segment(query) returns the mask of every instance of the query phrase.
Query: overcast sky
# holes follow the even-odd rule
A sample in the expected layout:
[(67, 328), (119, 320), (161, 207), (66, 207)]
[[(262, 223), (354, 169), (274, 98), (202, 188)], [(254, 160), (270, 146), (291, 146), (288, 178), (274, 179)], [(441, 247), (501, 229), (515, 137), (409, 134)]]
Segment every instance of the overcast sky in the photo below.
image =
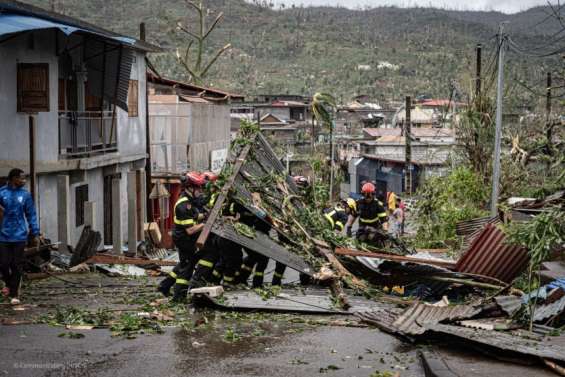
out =
[[(297, 5), (340, 5), (352, 8), (367, 6), (371, 6), (394, 5), (402, 7), (423, 6), (446, 7), (450, 9), (465, 10), (495, 10), (510, 13), (518, 12), (539, 5), (543, 5), (547, 4), (547, 0), (273, 0), (277, 4), (283, 3), (286, 5), (296, 4)], [(552, 4), (556, 4), (558, 0), (550, 0)]]

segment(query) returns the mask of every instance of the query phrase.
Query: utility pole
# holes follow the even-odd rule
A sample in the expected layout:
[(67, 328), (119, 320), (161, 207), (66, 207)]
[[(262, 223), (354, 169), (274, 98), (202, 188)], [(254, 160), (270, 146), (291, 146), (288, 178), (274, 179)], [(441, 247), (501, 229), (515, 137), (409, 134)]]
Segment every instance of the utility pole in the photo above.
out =
[(497, 100), (496, 113), (496, 126), (495, 143), (493, 163), (492, 194), (491, 197), (491, 216), (497, 216), (497, 206), (499, 191), (500, 169), (501, 144), (502, 122), (502, 109), (504, 82), (504, 60), (505, 38), (503, 32), (505, 21), (499, 25), (498, 45), (499, 43), (498, 70)]
[(476, 51), (476, 87), (475, 97), (477, 100), (480, 96), (481, 92), (481, 66), (482, 60), (481, 58), (482, 46), (481, 44), (477, 44)]
[(405, 147), (405, 193), (412, 195), (412, 175), (411, 152), (411, 96), (406, 96), (405, 111), (406, 114), (405, 119), (404, 127)]
[[(147, 78), (147, 59), (146, 62), (146, 80), (145, 103), (145, 118), (146, 154), (145, 173), (146, 197), (143, 198), (146, 208), (146, 215), (148, 223), (154, 221), (152, 203), (147, 193), (151, 193), (152, 189), (152, 169), (151, 148), (150, 127), (149, 104), (149, 84)], [(146, 41), (146, 30), (145, 23), (140, 23), (140, 40)], [(145, 219), (140, 220), (145, 222)]]

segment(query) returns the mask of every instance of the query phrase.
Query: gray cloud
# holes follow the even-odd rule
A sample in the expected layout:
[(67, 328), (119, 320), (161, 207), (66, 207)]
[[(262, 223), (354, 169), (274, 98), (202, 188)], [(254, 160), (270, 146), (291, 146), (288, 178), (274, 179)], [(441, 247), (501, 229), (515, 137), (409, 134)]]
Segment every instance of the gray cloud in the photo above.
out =
[[(345, 6), (349, 8), (355, 8), (367, 6), (373, 7), (387, 5), (393, 5), (403, 7), (421, 6), (422, 7), (430, 6), (437, 7), (444, 7), (449, 9), (462, 10), (494, 10), (509, 13), (513, 13), (528, 9), (535, 6), (547, 4), (547, 0), (476, 0), (472, 1), (466, 0), (275, 0), (276, 5), (283, 3), (286, 5), (296, 4), (297, 5), (338, 5)], [(558, 0), (551, 0), (551, 4), (556, 4)]]

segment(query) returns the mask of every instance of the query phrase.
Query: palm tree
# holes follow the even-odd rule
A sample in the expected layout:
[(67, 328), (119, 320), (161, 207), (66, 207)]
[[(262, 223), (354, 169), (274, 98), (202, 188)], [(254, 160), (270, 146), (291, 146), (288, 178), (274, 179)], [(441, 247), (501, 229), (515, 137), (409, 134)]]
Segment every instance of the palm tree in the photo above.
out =
[(331, 201), (333, 197), (334, 164), (334, 146), (333, 139), (334, 117), (337, 107), (335, 98), (331, 94), (317, 92), (314, 96), (311, 107), (313, 115), (317, 122), (330, 129), (330, 175), (329, 200)]

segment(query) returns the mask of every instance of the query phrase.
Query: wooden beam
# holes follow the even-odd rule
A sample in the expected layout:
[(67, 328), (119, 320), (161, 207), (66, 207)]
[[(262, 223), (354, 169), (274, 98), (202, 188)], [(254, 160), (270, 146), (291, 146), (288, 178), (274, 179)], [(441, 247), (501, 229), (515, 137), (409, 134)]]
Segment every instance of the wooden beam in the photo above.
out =
[(252, 145), (255, 141), (255, 137), (253, 137), (248, 145), (245, 146), (236, 160), (232, 174), (227, 180), (222, 189), (219, 195), (203, 229), (199, 236), (196, 244), (198, 248), (202, 248), (206, 242), (208, 238), (213, 226), (221, 212), (224, 203), (234, 183), (236, 178), (240, 171), (248, 155)]
[(366, 289), (367, 285), (352, 274), (346, 269), (332, 252), (331, 250), (324, 248), (320, 247), (316, 247), (316, 249), (321, 256), (325, 257), (335, 270), (338, 274), (341, 279), (345, 279), (346, 283), (352, 286), (351, 288)]
[(337, 255), (352, 256), (359, 256), (371, 258), (376, 258), (394, 261), (403, 262), (409, 262), (423, 264), (427, 264), (445, 268), (450, 269), (454, 269), (456, 264), (455, 262), (433, 260), (429, 260), (407, 256), (396, 255), (390, 254), (376, 253), (364, 252), (361, 251), (342, 248), (337, 248), (335, 252)]

